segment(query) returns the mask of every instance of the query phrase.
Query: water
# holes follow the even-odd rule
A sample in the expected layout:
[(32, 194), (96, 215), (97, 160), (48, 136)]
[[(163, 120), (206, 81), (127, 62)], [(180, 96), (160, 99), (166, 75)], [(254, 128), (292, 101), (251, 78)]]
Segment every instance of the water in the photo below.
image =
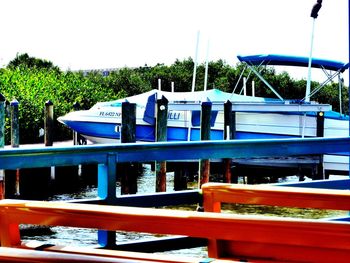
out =
[[(45, 229), (42, 231), (23, 231), (22, 240), (25, 241), (33, 241), (33, 240), (55, 245), (71, 245), (77, 247), (96, 247), (97, 243), (97, 230), (68, 227), (50, 227), (49, 229)], [(150, 166), (145, 166), (143, 175), (138, 178), (138, 194), (153, 193), (155, 192), (155, 186), (156, 178), (154, 172), (152, 172)], [(74, 193), (60, 194), (51, 196), (48, 200), (55, 201), (62, 201), (78, 199), (89, 199), (97, 197), (97, 187), (87, 187), (81, 191)], [(116, 231), (116, 242), (122, 242), (143, 240), (144, 241), (153, 239), (160, 235), (154, 235), (146, 233)], [(196, 257), (207, 257), (207, 251), (205, 247), (198, 247), (200, 248), (183, 249), (164, 253), (167, 254), (177, 254)], [(172, 192), (174, 188), (174, 173), (167, 173), (167, 192)], [(196, 211), (196, 205), (179, 208), (183, 209)], [(117, 195), (121, 192), (119, 181), (116, 187)], [(158, 254), (164, 254), (162, 251)]]
[[(97, 243), (97, 230), (66, 227), (51, 227), (50, 229), (46, 229), (43, 234), (36, 231), (32, 234), (22, 236), (22, 241), (29, 241), (34, 240), (56, 245), (70, 245), (78, 247), (96, 247)], [(268, 206), (254, 205), (224, 204), (221, 211), (225, 213), (244, 214), (261, 214), (275, 216), (305, 218), (324, 218), (338, 216), (347, 216), (347, 212), (341, 211), (310, 209), (281, 208)], [(150, 167), (146, 166), (144, 172), (144, 174), (138, 178), (138, 193), (154, 193), (156, 178), (153, 172), (151, 172)], [(49, 200), (62, 200), (85, 199), (93, 198), (97, 197), (97, 187), (88, 187), (76, 193), (54, 195)], [(116, 242), (134, 241), (141, 240), (154, 239), (155, 235), (143, 233), (125, 232), (118, 231), (116, 237)], [(205, 247), (198, 247), (200, 248), (178, 250), (167, 252), (165, 254), (171, 254), (201, 257), (207, 257), (207, 251)], [(167, 173), (167, 191), (172, 192), (174, 187), (173, 183), (174, 173)], [(196, 211), (197, 205), (187, 205), (180, 207), (170, 207), (170, 209), (178, 209)], [(299, 177), (294, 177), (283, 178), (279, 181), (297, 181)], [(117, 193), (120, 194), (120, 185), (117, 183)]]

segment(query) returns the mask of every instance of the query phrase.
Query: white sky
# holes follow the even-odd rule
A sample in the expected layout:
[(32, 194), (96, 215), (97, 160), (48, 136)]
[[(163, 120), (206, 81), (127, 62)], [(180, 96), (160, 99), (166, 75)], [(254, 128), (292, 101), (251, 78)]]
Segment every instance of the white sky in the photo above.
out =
[[(19, 53), (24, 53), (51, 61), (63, 70), (68, 69), (114, 68), (118, 67), (152, 65), (159, 63), (172, 64), (177, 58), (181, 60), (195, 55), (197, 32), (200, 31), (199, 62), (205, 62), (208, 38), (210, 42), (209, 60), (223, 59), (232, 66), (237, 62), (236, 54), (274, 53), (309, 56), (312, 22), (310, 15), (311, 9), (317, 0), (107, 0), (0, 0), (0, 66), (4, 66)], [(320, 58), (348, 61), (349, 44), (348, 31), (348, 0), (324, 0), (315, 25), (315, 33), (313, 55)]]

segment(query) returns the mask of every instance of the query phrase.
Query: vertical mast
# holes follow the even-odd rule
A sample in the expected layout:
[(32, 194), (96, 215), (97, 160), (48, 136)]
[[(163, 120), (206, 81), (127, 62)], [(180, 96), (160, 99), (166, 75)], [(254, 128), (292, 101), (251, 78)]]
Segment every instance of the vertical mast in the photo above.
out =
[(318, 15), (318, 11), (319, 11), (322, 5), (322, 0), (317, 0), (317, 2), (313, 7), (311, 12), (311, 16), (313, 19), (312, 25), (311, 44), (309, 57), (308, 68), (308, 74), (306, 90), (305, 97), (305, 101), (308, 102), (310, 101), (311, 80), (311, 72), (312, 58), (313, 44), (314, 36), (315, 22)]
[(204, 91), (208, 90), (207, 89), (207, 85), (208, 73), (208, 62), (209, 50), (209, 46), (210, 44), (208, 39), (207, 48), (206, 59), (205, 68), (205, 72), (204, 87)]
[(192, 85), (191, 91), (194, 92), (195, 90), (196, 75), (197, 65), (198, 53), (199, 39), (200, 35), (200, 31), (198, 31), (197, 34), (197, 39), (195, 55), (194, 64), (193, 76)]

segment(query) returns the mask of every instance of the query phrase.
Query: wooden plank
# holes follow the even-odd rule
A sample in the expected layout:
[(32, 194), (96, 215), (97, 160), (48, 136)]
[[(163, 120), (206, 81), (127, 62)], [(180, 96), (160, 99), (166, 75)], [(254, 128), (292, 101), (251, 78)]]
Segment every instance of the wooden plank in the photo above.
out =
[[(115, 250), (99, 249), (90, 248), (86, 247), (82, 247), (62, 246), (55, 245), (51, 246), (45, 246), (42, 251), (61, 252), (68, 253), (78, 255), (101, 256), (108, 257), (112, 257), (120, 259), (129, 260), (139, 260), (155, 262), (179, 262), (188, 263), (195, 262), (197, 263), (202, 261), (204, 259), (191, 257), (176, 255), (159, 255), (147, 253), (139, 252), (136, 253), (134, 252)], [(38, 249), (44, 243), (38, 242), (29, 242), (27, 243), (23, 243), (22, 247), (32, 249)]]
[(253, 185), (231, 184), (209, 183), (202, 186), (205, 211), (211, 211), (220, 212), (220, 203), (233, 203), (278, 206), (291, 207), (328, 209), (341, 210), (350, 210), (350, 191), (346, 190), (316, 189), (293, 187), (285, 187), (266, 185)]
[[(266, 185), (251, 185), (231, 184), (209, 183), (202, 186), (204, 211), (217, 212), (221, 212), (221, 203), (233, 203), (278, 206), (289, 207), (330, 209), (343, 210), (350, 210), (350, 192), (342, 190), (312, 189), (293, 187), (286, 187)], [(312, 253), (311, 260), (321, 262), (335, 253), (338, 259), (342, 260), (347, 253), (342, 255), (343, 251), (337, 251), (312, 247), (306, 248), (297, 244), (291, 246), (287, 246), (277, 243), (269, 244), (258, 242), (245, 242), (245, 245), (240, 242), (228, 242), (212, 239), (208, 245), (209, 256), (219, 257), (222, 254), (230, 254), (250, 256), (261, 256), (269, 254), (272, 257), (276, 257), (280, 260), (291, 260), (300, 261), (306, 259), (303, 255)], [(333, 242), (331, 239), (323, 242)], [(295, 232), (299, 232), (298, 228)]]
[[(0, 262), (31, 262), (29, 263), (37, 262), (84, 262), (123, 263), (127, 263), (148, 262), (146, 263), (155, 262), (165, 262), (157, 259), (155, 256), (153, 260), (147, 260), (147, 258), (129, 258), (129, 259), (118, 257), (112, 257), (108, 255), (91, 255), (77, 254), (69, 252), (63, 253), (65, 252), (41, 251), (18, 248), (10, 248), (0, 247)], [(187, 262), (195, 262), (195, 260)]]

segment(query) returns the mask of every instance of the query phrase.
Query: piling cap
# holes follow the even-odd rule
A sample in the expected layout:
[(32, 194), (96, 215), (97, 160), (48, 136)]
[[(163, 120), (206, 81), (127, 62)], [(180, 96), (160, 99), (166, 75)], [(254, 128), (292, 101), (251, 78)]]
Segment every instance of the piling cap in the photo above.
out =
[(2, 93), (0, 93), (0, 101), (3, 102), (6, 100)]
[(50, 100), (49, 100), (45, 102), (45, 106), (49, 106), (53, 105), (53, 102)]
[(15, 99), (14, 99), (10, 102), (10, 106), (18, 106), (19, 104), (19, 102)]

